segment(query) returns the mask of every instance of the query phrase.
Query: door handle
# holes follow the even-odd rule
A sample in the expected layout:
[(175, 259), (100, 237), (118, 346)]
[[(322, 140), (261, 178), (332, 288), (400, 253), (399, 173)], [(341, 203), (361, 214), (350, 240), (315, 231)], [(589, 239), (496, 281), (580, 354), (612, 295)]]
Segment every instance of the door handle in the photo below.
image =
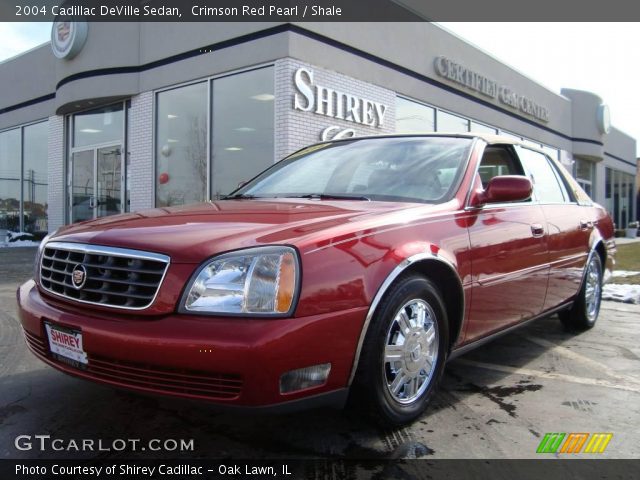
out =
[(593, 222), (584, 220), (581, 220), (580, 223), (580, 230), (585, 231), (585, 230), (589, 230), (593, 228)]
[(533, 237), (538, 238), (538, 237), (542, 237), (544, 234), (544, 229), (543, 225), (539, 224), (531, 224), (531, 230)]

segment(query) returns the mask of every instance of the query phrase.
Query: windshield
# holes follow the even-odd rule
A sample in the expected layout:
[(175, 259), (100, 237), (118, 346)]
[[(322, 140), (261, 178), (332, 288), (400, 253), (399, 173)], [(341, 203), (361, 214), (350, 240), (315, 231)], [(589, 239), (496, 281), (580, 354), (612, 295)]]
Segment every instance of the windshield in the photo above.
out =
[(321, 144), (304, 149), (282, 160), (231, 194), (230, 198), (254, 197), (258, 198), (281, 197), (325, 198), (437, 203), (449, 200), (452, 196), (466, 164), (472, 141), (470, 138), (445, 137), (391, 137)]

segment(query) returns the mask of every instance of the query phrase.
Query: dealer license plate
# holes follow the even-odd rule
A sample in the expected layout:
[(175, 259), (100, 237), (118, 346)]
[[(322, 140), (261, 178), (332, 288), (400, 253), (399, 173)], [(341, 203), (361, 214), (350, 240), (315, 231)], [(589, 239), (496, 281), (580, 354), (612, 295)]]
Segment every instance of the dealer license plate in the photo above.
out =
[(59, 360), (69, 364), (73, 366), (81, 368), (88, 364), (87, 354), (83, 349), (83, 340), (81, 331), (45, 323), (51, 353)]

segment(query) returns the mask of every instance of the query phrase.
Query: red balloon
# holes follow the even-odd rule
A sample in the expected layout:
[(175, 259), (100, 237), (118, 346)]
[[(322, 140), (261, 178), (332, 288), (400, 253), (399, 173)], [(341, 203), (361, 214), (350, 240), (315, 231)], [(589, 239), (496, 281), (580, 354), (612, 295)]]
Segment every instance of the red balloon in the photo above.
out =
[(168, 183), (169, 179), (169, 176), (167, 172), (159, 174), (159, 179), (158, 179), (160, 184), (164, 184)]

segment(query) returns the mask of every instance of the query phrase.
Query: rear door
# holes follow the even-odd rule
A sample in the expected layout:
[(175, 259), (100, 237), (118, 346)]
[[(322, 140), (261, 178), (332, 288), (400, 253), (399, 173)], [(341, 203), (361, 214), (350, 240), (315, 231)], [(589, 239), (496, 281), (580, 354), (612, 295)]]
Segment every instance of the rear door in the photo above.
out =
[(550, 266), (549, 283), (544, 309), (550, 309), (568, 300), (578, 292), (588, 254), (589, 238), (594, 226), (587, 215), (589, 213), (588, 208), (580, 205), (571, 196), (560, 173), (551, 160), (542, 153), (523, 147), (518, 147), (517, 150), (525, 168), (533, 183), (535, 200), (540, 204), (545, 218), (548, 237), (549, 261)]
[[(533, 200), (519, 202), (492, 204), (468, 210), (473, 214), (469, 229), (473, 286), (472, 290), (469, 315), (465, 335), (465, 343), (474, 340), (540, 313), (544, 306), (548, 277), (546, 223), (541, 207)], [(485, 149), (478, 171), (480, 181), (484, 189), (491, 178), (501, 175), (523, 175), (525, 172), (512, 145), (492, 145)]]

